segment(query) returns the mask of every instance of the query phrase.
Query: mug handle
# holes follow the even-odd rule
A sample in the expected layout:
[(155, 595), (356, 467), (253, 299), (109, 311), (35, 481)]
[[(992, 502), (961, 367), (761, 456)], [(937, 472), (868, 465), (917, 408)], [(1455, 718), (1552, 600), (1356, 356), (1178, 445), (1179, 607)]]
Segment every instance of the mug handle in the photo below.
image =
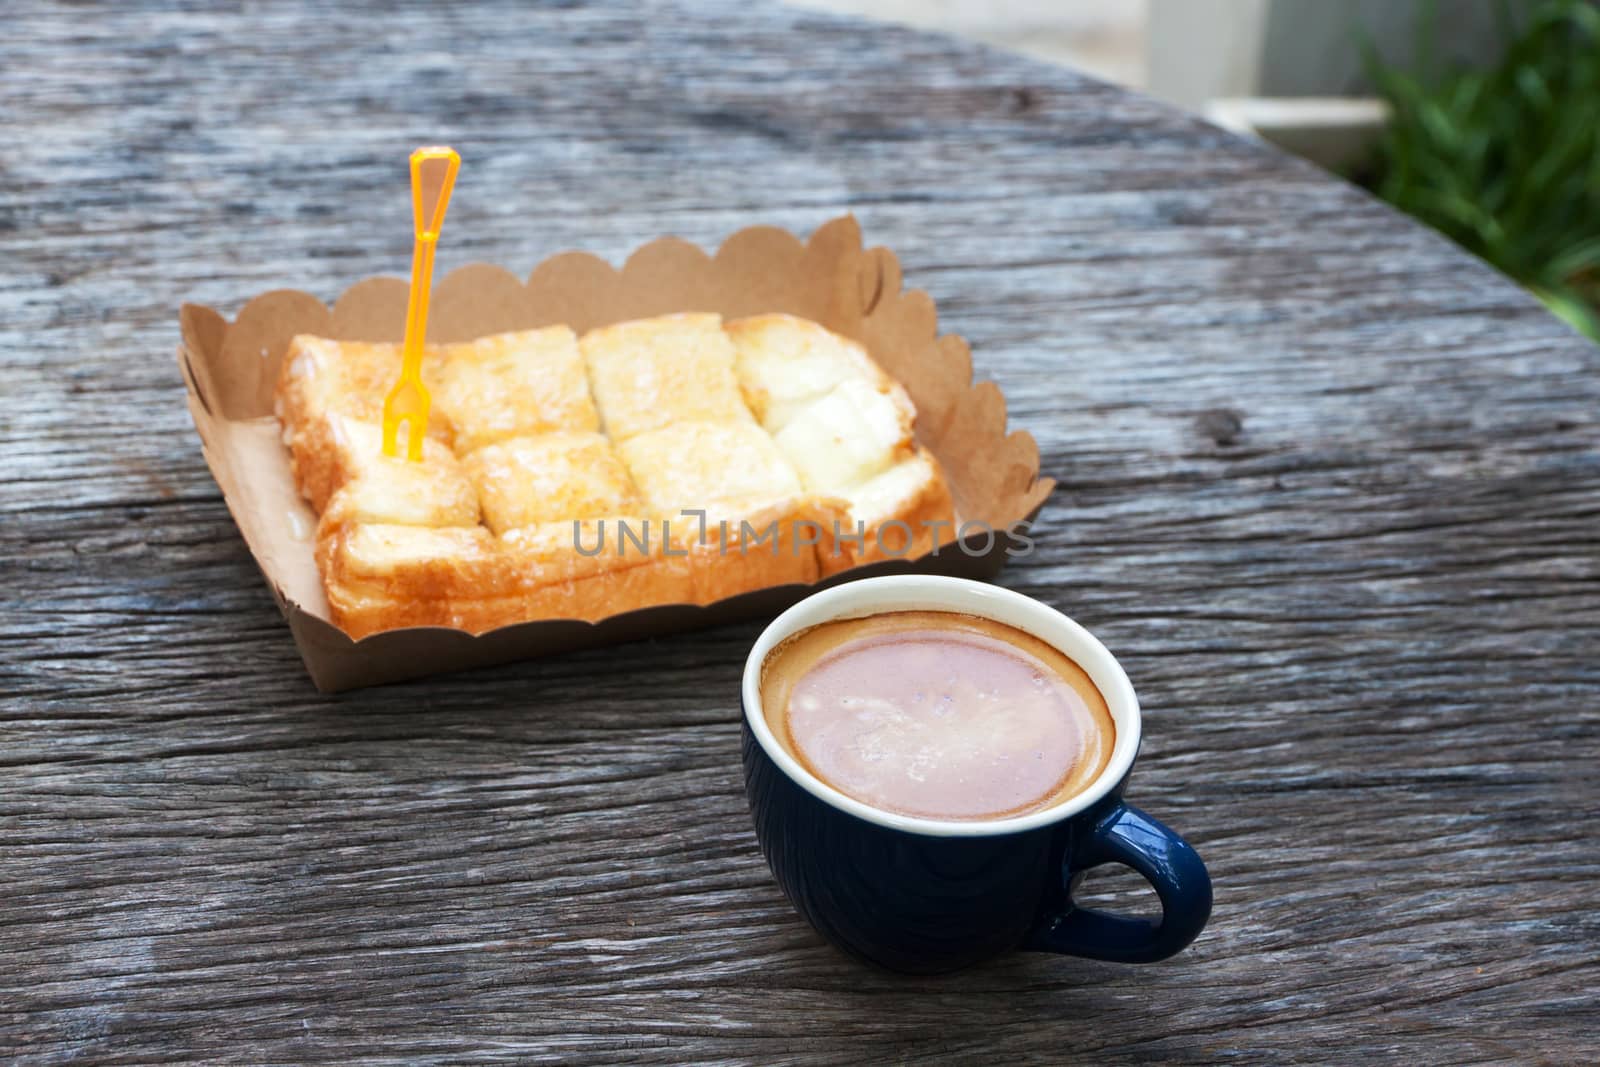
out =
[[(1174, 831), (1137, 809), (1120, 801), (1073, 844), (1063, 862), (1063, 904), (1045, 916), (1032, 932), (1024, 948), (1117, 962), (1148, 963), (1171, 957), (1191, 943), (1207, 922), (1212, 906), (1212, 888), (1208, 872), (1195, 850)], [(1078, 907), (1071, 899), (1071, 877), (1078, 872), (1111, 862), (1122, 863), (1144, 876), (1156, 891), (1163, 907), (1160, 921)]]

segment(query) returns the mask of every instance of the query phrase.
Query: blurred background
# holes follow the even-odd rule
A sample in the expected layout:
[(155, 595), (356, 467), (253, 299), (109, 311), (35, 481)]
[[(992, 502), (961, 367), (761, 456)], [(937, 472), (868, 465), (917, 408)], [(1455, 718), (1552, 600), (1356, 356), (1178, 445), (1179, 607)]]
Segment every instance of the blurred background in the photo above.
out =
[(1556, 315), (1600, 341), (1600, 5), (1594, 0), (1002, 0), (797, 0), (808, 6), (949, 32), (1068, 65), (1098, 77), (1143, 90), (1248, 136), (1263, 139), (1354, 181), (1442, 232), (1532, 290)]

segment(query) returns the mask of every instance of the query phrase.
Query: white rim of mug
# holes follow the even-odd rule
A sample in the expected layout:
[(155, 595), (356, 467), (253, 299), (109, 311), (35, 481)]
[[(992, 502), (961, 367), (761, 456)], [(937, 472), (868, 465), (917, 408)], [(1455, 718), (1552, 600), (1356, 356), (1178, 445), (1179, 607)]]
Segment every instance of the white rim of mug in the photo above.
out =
[[(809, 596), (776, 617), (760, 634), (747, 659), (741, 683), (745, 721), (768, 757), (793, 781), (828, 805), (879, 826), (930, 836), (971, 837), (1018, 833), (1048, 826), (1093, 806), (1124, 778), (1136, 758), (1141, 736), (1141, 713), (1133, 687), (1115, 656), (1084, 627), (1050, 606), (1016, 592), (981, 582), (937, 575), (897, 575), (855, 580)], [(830, 786), (806, 769), (778, 742), (765, 718), (760, 699), (761, 668), (771, 651), (790, 635), (826, 622), (897, 611), (947, 611), (977, 616), (1019, 628), (1057, 649), (1084, 669), (1106, 700), (1117, 733), (1109, 763), (1087, 788), (1058, 804), (1019, 816), (982, 820), (954, 820), (905, 815), (870, 806)]]

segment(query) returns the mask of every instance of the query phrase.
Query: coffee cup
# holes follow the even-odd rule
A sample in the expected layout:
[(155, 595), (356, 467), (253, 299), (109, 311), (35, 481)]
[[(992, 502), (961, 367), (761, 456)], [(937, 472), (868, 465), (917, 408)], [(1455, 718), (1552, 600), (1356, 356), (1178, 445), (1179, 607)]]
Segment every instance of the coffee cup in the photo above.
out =
[[(996, 586), (943, 576), (897, 575), (849, 582), (811, 595), (777, 617), (763, 631), (749, 654), (742, 679), (742, 747), (746, 789), (759, 846), (784, 893), (804, 918), (831, 943), (857, 957), (897, 972), (932, 973), (952, 970), (1018, 949), (1129, 963), (1153, 962), (1172, 956), (1194, 941), (1209, 917), (1213, 897), (1209, 875), (1197, 852), (1175, 832), (1122, 800), (1141, 739), (1141, 714), (1132, 685), (1115, 657), (1083, 627), (1039, 601)], [(887, 612), (951, 612), (995, 621), (1037, 638), (1082, 667), (1104, 698), (1116, 731), (1109, 762), (1080, 792), (1041, 810), (994, 819), (941, 819), (910, 815), (872, 806), (833, 787), (812, 772), (780, 743), (762, 706), (762, 671), (770, 655), (790, 637), (822, 624)], [(1073, 897), (1088, 870), (1107, 863), (1126, 864), (1150, 882), (1162, 904), (1159, 920), (1081, 907)]]

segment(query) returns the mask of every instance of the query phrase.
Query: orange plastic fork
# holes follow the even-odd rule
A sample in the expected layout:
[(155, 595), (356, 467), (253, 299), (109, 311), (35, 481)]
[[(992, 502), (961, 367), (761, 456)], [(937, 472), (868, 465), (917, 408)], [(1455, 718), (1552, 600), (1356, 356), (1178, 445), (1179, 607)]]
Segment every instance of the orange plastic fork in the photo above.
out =
[[(390, 457), (398, 455), (398, 430), (402, 422), (407, 426), (407, 459), (421, 461), (432, 399), (420, 376), (428, 316), (435, 249), (460, 163), (459, 153), (448, 147), (422, 147), (413, 152), (410, 158), (415, 238), (401, 372), (398, 382), (386, 397), (383, 410), (383, 451)], [(424, 164), (444, 165), (444, 172), (431, 206), (426, 206)]]

